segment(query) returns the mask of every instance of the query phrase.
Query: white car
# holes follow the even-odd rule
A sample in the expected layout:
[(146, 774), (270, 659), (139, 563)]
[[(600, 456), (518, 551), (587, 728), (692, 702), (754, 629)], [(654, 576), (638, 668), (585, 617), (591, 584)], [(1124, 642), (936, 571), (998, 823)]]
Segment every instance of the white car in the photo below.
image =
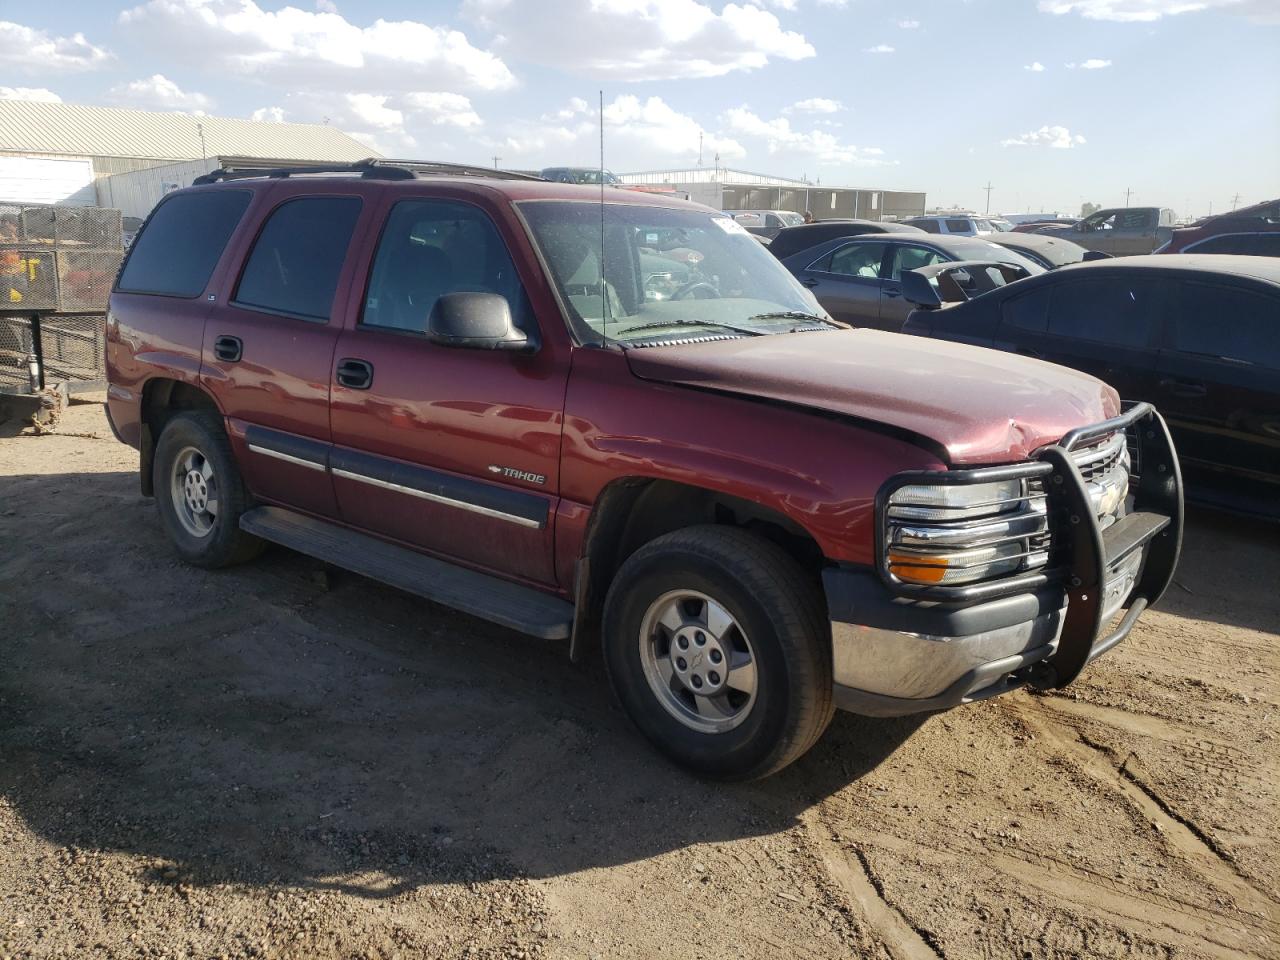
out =
[(986, 218), (966, 215), (955, 215), (953, 216), (927, 216), (911, 218), (902, 222), (924, 230), (929, 233), (958, 236), (976, 236), (1002, 232)]

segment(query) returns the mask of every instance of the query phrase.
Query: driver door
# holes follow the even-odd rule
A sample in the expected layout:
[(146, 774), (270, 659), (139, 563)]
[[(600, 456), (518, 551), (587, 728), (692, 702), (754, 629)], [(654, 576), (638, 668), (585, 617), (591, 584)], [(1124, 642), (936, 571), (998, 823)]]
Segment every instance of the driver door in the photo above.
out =
[(517, 326), (536, 337), (537, 324), (503, 236), (485, 211), (467, 202), (427, 197), (401, 199), (390, 207), (371, 263), (335, 348), (331, 402), (333, 484), (342, 518), (348, 524), (472, 566), (535, 583), (553, 584), (552, 521), (558, 498), (559, 454), (569, 355), (546, 342), (535, 354), (443, 347), (426, 340), (427, 319), (438, 296), (460, 290), (496, 293), (506, 297)]

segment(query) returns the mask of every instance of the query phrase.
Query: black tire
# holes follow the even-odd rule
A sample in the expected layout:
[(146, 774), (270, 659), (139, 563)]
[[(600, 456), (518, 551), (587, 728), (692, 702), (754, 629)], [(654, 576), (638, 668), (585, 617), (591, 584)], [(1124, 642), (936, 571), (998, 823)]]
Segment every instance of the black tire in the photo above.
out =
[[(744, 780), (764, 777), (794, 762), (816, 742), (833, 716), (831, 651), (824, 605), (818, 590), (791, 557), (773, 543), (739, 528), (707, 525), (688, 528), (659, 537), (642, 547), (622, 565), (607, 594), (604, 617), (604, 662), (614, 690), (632, 721), (668, 758), (698, 774), (721, 780)], [(641, 637), (646, 613), (665, 596), (688, 589), (711, 597), (731, 615), (749, 641), (756, 666), (755, 696), (738, 725), (719, 733), (694, 730), (665, 704), (646, 673)]]
[[(219, 568), (245, 562), (257, 556), (265, 546), (264, 542), (243, 532), (238, 521), (250, 502), (219, 416), (203, 411), (187, 411), (175, 415), (165, 424), (157, 444), (153, 464), (154, 492), (162, 524), (182, 559), (193, 565), (206, 568)], [(193, 532), (179, 515), (184, 506), (174, 500), (173, 477), (178, 472), (178, 457), (193, 448), (207, 461), (216, 482), (217, 513), (202, 536)]]

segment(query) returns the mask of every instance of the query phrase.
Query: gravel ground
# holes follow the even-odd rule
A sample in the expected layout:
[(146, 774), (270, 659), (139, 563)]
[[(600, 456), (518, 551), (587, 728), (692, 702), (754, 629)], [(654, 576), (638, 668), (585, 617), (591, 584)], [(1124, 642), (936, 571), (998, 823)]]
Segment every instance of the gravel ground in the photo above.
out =
[(75, 404), (51, 435), (0, 439), (0, 957), (673, 958), (1280, 957), (1278, 842), (1280, 537), (1276, 529), (1193, 512), (1177, 585), (1122, 646), (1060, 694), (1011, 696), (931, 717), (877, 722), (840, 714), (820, 744), (796, 766), (763, 783), (728, 787), (695, 781), (656, 757), (613, 706), (598, 665), (570, 666), (560, 645), (531, 640), (277, 549), (239, 569), (211, 574), (177, 563), (136, 480), (136, 453), (112, 440), (99, 405)]

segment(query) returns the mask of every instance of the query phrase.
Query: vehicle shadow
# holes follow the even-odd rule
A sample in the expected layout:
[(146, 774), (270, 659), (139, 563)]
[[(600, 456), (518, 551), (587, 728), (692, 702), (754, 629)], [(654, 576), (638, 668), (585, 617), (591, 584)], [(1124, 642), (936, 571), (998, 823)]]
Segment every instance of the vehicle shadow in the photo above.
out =
[(333, 888), (362, 897), (388, 897), (422, 885), (558, 874), (637, 861), (691, 845), (787, 830), (813, 803), (876, 769), (927, 719), (872, 720), (839, 714), (818, 747), (793, 767), (766, 781), (736, 786), (700, 781), (671, 766), (649, 748), (615, 707), (598, 664), (570, 665), (563, 644), (537, 642), (278, 549), (234, 571), (206, 572), (177, 562), (131, 473), (0, 477), (0, 791), (34, 831), (61, 847), (122, 851), (149, 859), (156, 882), (278, 884)]

